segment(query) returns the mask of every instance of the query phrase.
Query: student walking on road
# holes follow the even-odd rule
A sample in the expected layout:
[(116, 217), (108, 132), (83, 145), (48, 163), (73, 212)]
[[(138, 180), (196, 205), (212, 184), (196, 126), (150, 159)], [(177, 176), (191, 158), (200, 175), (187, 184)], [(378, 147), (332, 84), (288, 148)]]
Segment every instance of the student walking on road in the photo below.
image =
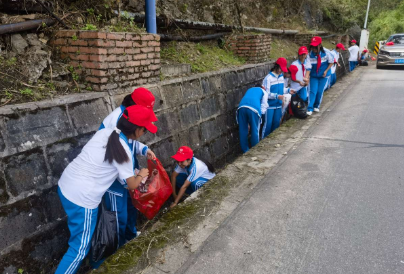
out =
[(353, 71), (356, 67), (357, 66), (360, 59), (360, 52), (359, 48), (356, 43), (357, 43), (356, 40), (352, 40), (351, 43), (351, 47), (348, 49), (350, 53), (349, 61), (350, 65), (350, 71)]
[(334, 58), (332, 54), (329, 50), (323, 48), (322, 43), (322, 37), (313, 37), (310, 46), (310, 53), (309, 55), (312, 68), (310, 75), (310, 90), (309, 103), (308, 108), (307, 115), (312, 115), (313, 111), (318, 112), (320, 111), (320, 107), (322, 100), (324, 91), (327, 85), (328, 77), (330, 77), (331, 73), (330, 69), (334, 63)]
[(148, 169), (142, 169), (136, 177), (133, 170), (134, 160), (128, 139), (136, 140), (141, 137), (147, 130), (153, 133), (157, 133), (157, 127), (152, 124), (152, 114), (150, 110), (142, 106), (135, 105), (127, 108), (119, 119), (115, 129), (106, 128), (98, 131), (83, 148), (81, 153), (66, 167), (58, 183), (58, 193), (63, 207), (67, 215), (68, 227), (70, 232), (69, 247), (56, 270), (56, 274), (67, 273), (76, 273), (80, 266), (82, 261), (89, 252), (91, 240), (97, 221), (98, 207), (102, 200), (103, 195), (112, 184), (116, 178), (120, 178), (123, 185), (130, 189), (136, 189), (144, 177), (148, 176)]
[(259, 134), (262, 121), (262, 116), (266, 113), (268, 106), (268, 94), (259, 84), (258, 86), (248, 89), (246, 93), (243, 97), (239, 104), (236, 114), (237, 123), (239, 124), (239, 135), (241, 148), (244, 154), (250, 149), (248, 137), (250, 127), (251, 133), (251, 147), (253, 147), (259, 142), (260, 138)]
[(334, 59), (334, 64), (331, 68), (331, 81), (330, 85), (331, 87), (335, 84), (337, 80), (336, 71), (337, 67), (340, 67), (339, 61), (340, 53), (343, 50), (345, 50), (345, 48), (343, 44), (339, 43), (340, 44), (337, 44), (335, 49), (332, 52), (333, 55), (335, 60)]

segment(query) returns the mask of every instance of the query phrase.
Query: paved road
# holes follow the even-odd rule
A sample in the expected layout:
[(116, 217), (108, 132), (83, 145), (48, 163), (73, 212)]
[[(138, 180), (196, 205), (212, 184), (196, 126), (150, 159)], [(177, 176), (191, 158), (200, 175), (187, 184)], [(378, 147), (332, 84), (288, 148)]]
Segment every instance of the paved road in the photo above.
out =
[(368, 68), (361, 73), (361, 78), (344, 94), (342, 100), (336, 105), (308, 132), (305, 140), (287, 158), (257, 189), (209, 239), (195, 255), (177, 272), (193, 274), (206, 273), (212, 274), (231, 273), (332, 274), (381, 274), (404, 273), (404, 82), (403, 71), (378, 71), (374, 68)]

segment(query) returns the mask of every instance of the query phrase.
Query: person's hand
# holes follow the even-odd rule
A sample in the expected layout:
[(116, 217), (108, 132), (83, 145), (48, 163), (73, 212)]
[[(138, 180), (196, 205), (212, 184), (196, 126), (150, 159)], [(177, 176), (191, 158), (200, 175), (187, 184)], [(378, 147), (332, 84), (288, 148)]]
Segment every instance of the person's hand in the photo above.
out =
[(278, 95), (278, 99), (281, 100), (285, 99), (284, 98), (284, 96), (282, 95)]
[(174, 200), (177, 199), (177, 194), (174, 192), (172, 193)]
[(306, 82), (303, 81), (299, 81), (300, 86), (306, 86)]
[(296, 94), (296, 91), (291, 89), (290, 92), (290, 94), (293, 94), (291, 95)]
[(143, 178), (147, 177), (149, 174), (149, 170), (145, 168), (144, 168), (140, 170), (138, 174), (139, 175)]
[(338, 65), (337, 63), (338, 67), (342, 67), (341, 66), (338, 62)]
[(324, 79), (327, 75), (327, 71), (325, 71), (323, 75)]
[(309, 82), (309, 78), (304, 78), (303, 80), (306, 84), (306, 86)]
[(147, 159), (150, 160), (154, 160), (156, 157), (154, 153), (154, 152), (149, 149), (147, 151)]
[(170, 209), (174, 208), (177, 204), (174, 202), (170, 205)]

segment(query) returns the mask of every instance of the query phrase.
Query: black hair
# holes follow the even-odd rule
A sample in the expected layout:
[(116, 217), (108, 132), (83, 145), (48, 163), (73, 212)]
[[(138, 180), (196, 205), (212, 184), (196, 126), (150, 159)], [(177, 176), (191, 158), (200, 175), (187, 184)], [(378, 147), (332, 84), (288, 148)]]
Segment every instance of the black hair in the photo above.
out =
[[(119, 139), (119, 134), (115, 131), (113, 131), (110, 136), (107, 143), (106, 147), (106, 151), (105, 155), (104, 160), (111, 164), (114, 160), (119, 164), (130, 161), (127, 154)], [(133, 134), (138, 128), (145, 128), (136, 125), (128, 121), (125, 117), (121, 116), (121, 118), (119, 119), (116, 127), (126, 136)], [(127, 110), (125, 110), (123, 114), (128, 115)]]
[(259, 83), (254, 86), (256, 88), (263, 88), (262, 83)]
[(215, 172), (215, 168), (214, 167), (210, 162), (203, 158), (197, 157), (197, 158), (205, 164), (208, 168), (209, 172), (213, 173)]
[(275, 64), (274, 66), (271, 70), (271, 72), (275, 71), (279, 69), (280, 69), (280, 65), (276, 63)]
[(130, 106), (136, 105), (136, 104), (133, 100), (131, 94), (127, 94), (129, 95), (125, 96), (122, 102), (122, 105), (126, 108)]
[[(309, 47), (309, 51), (312, 51), (313, 48), (317, 48), (319, 47), (310, 45)], [(324, 47), (323, 47), (321, 43), (320, 47), (320, 51), (324, 53), (325, 53)]]

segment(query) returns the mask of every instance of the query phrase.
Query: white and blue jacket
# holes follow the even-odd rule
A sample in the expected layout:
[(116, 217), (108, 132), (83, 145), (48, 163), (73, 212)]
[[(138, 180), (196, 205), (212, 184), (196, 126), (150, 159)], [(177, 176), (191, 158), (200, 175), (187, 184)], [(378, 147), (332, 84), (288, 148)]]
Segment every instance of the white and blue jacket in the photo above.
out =
[[(325, 71), (328, 68), (329, 64), (334, 64), (334, 56), (329, 50), (324, 48), (324, 52), (320, 51), (321, 63), (321, 64), (319, 69), (317, 73), (318, 55), (311, 51), (309, 54), (310, 62), (312, 66), (310, 77), (322, 78)], [(327, 77), (331, 75), (331, 72), (330, 69), (327, 73)]]
[(262, 84), (265, 90), (268, 94), (268, 109), (275, 109), (282, 108), (282, 100), (278, 99), (278, 96), (281, 95), (288, 94), (290, 91), (290, 89), (284, 87), (285, 84), (283, 74), (281, 74), (277, 76), (272, 72), (270, 72), (264, 79)]
[(239, 106), (236, 112), (236, 120), (237, 118), (238, 110), (241, 108), (247, 108), (251, 110), (259, 116), (259, 118), (266, 113), (268, 106), (268, 93), (263, 89), (259, 87), (255, 87), (248, 89), (239, 104)]

